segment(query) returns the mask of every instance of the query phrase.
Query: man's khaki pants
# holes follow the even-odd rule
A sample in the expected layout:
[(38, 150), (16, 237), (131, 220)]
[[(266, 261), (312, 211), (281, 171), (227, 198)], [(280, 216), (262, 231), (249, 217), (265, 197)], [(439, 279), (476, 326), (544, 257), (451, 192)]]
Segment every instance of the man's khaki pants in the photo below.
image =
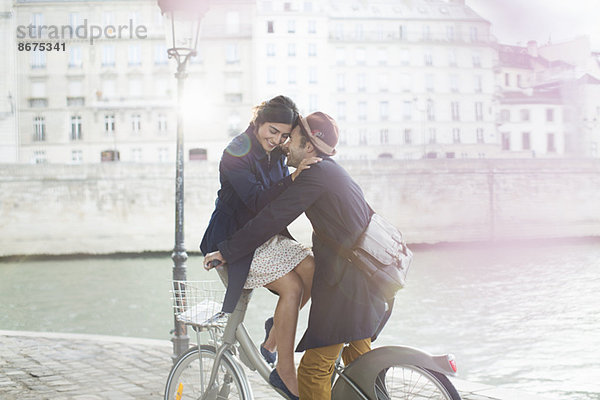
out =
[(371, 349), (371, 338), (351, 342), (344, 347), (344, 344), (338, 344), (322, 347), (307, 350), (301, 360), (298, 370), (298, 374), (299, 396), (300, 400), (331, 400), (331, 377), (333, 373), (335, 364), (341, 350), (342, 352), (342, 360), (346, 366), (361, 355), (367, 352)]

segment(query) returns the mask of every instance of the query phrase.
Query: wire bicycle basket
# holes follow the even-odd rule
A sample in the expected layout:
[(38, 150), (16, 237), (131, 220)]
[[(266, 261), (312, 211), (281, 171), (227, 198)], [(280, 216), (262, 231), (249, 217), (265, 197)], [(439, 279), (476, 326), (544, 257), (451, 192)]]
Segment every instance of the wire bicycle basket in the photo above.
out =
[(173, 280), (171, 290), (174, 313), (178, 321), (201, 328), (223, 328), (228, 320), (221, 311), (222, 302), (225, 291), (223, 284), (219, 281), (189, 281)]

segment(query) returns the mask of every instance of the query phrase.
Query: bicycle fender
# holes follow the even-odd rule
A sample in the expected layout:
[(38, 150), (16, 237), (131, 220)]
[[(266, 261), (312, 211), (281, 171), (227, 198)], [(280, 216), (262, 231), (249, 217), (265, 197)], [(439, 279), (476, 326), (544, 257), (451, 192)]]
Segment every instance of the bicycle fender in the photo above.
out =
[[(364, 354), (352, 362), (349, 366), (344, 369), (343, 374), (347, 377), (357, 386), (363, 390), (370, 399), (376, 399), (376, 395), (374, 389), (374, 384), (378, 374), (384, 369), (397, 365), (409, 365), (421, 367), (441, 373), (445, 375), (456, 376), (456, 372), (454, 371), (450, 362), (454, 360), (453, 355), (446, 355), (434, 356), (426, 352), (415, 348), (403, 346), (384, 346), (372, 350)], [(338, 378), (332, 389), (332, 399), (341, 399), (348, 400), (361, 398), (355, 391), (344, 379)]]

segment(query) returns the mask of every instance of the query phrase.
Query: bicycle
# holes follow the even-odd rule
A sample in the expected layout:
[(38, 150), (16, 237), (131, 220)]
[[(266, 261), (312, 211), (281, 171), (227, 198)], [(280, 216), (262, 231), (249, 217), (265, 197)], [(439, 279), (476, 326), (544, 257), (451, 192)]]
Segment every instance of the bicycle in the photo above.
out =
[[(242, 364), (255, 371), (268, 383), (272, 368), (263, 358), (247, 332), (243, 322), (252, 293), (252, 289), (244, 289), (234, 312), (229, 315), (220, 313), (220, 299), (224, 289), (207, 288), (208, 282), (174, 281), (174, 307), (179, 320), (189, 326), (196, 332), (198, 345), (190, 348), (176, 360), (168, 376), (164, 396), (164, 400), (215, 400), (230, 399), (253, 400), (253, 394)], [(332, 378), (332, 400), (355, 400), (429, 399), (460, 400), (460, 395), (447, 377), (456, 375), (456, 366), (453, 355), (434, 356), (415, 348), (400, 346), (385, 346), (374, 349), (358, 358), (348, 366), (342, 368), (339, 357)], [(201, 344), (202, 332), (208, 333), (208, 343)], [(271, 387), (283, 397), (288, 398), (276, 388)], [(218, 271), (223, 278), (223, 272)]]

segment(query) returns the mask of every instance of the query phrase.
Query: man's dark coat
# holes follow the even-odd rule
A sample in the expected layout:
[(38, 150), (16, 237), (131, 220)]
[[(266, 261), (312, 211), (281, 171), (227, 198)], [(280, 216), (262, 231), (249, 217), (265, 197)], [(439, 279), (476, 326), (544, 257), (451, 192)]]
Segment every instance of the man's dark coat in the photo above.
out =
[[(303, 171), (288, 188), (228, 240), (221, 241), (217, 246), (229, 264), (229, 269), (235, 268), (238, 261), (244, 259), (266, 240), (286, 227), (304, 211), (315, 231), (347, 246), (355, 242), (368, 223), (372, 212), (364, 198), (362, 191), (345, 170), (329, 157), (324, 157), (322, 161)], [(296, 350), (298, 351), (372, 337), (383, 320), (385, 312), (385, 303), (369, 285), (362, 273), (313, 234), (313, 249), (316, 266), (312, 289), (312, 301), (307, 329)]]

